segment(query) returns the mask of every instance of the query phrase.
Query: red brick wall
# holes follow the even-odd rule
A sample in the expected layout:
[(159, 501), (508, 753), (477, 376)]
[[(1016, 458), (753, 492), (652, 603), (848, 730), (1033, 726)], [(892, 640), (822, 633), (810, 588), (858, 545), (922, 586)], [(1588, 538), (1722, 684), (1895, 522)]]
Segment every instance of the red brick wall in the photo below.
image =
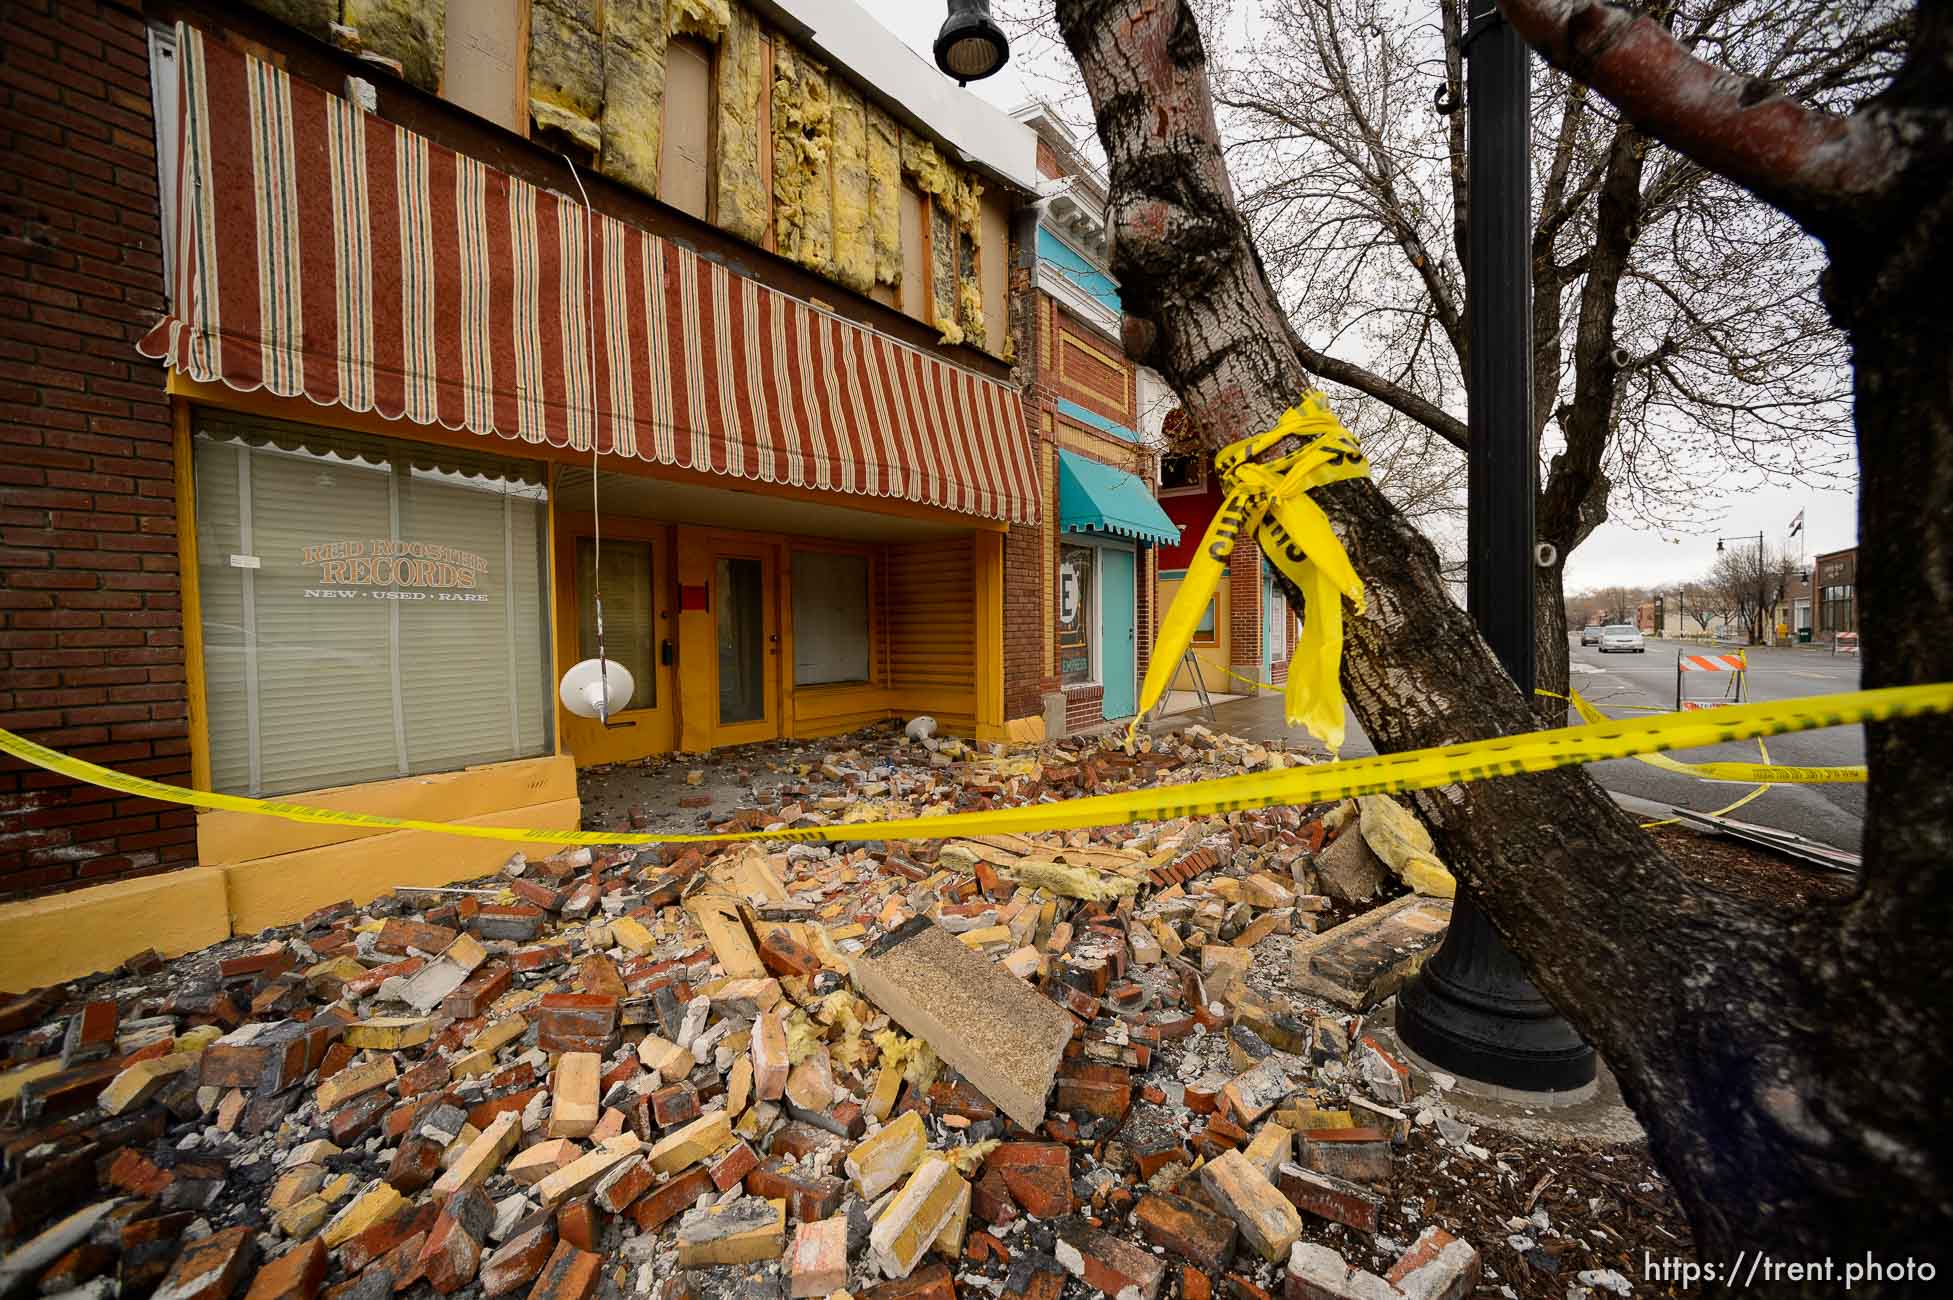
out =
[(1229, 562), (1228, 581), (1230, 585), (1230, 637), (1229, 658), (1232, 665), (1254, 665), (1254, 675), (1258, 675), (1261, 656), (1261, 552), (1255, 538), (1244, 536), (1236, 538)]
[(1012, 525), (1004, 541), (1004, 715), (1007, 720), (1040, 714), (1042, 710), (1040, 691), (1042, 620), (1042, 538), (1039, 526)]
[(1083, 729), (1096, 726), (1106, 721), (1103, 715), (1103, 686), (1095, 685), (1064, 686), (1066, 706), (1066, 719), (1068, 731), (1075, 733)]
[[(76, 756), (144, 776), (188, 784), (187, 700), (176, 549), (171, 423), (159, 367), (137, 356), (133, 344), (163, 309), (160, 227), (145, 31), (138, 6), (105, 0), (13, 0), (0, 18), (0, 463), (0, 725)], [(39, 893), (190, 864), (196, 858), (191, 810), (121, 797), (0, 759), (0, 898)]]

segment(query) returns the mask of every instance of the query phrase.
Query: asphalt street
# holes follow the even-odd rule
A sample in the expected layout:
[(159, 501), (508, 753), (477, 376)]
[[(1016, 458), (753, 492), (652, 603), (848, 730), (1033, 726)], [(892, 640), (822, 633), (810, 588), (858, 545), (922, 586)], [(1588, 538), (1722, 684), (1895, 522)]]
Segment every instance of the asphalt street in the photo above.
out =
[[(1629, 705), (1675, 708), (1677, 642), (1648, 639), (1645, 653), (1600, 653), (1596, 647), (1571, 646), (1570, 667), (1574, 688), (1604, 712), (1623, 715)], [(1732, 815), (1854, 851), (1859, 850), (1866, 804), (1864, 784), (1776, 785)], [(1859, 662), (1855, 656), (1833, 656), (1825, 649), (1752, 647), (1745, 699), (1776, 700), (1849, 691), (1859, 685)], [(1592, 765), (1589, 770), (1608, 791), (1705, 812), (1720, 810), (1755, 787), (1685, 778), (1630, 758)], [(1855, 725), (1770, 738), (1765, 742), (1771, 761), (1812, 766), (1846, 766), (1864, 763), (1864, 728)], [(1245, 738), (1314, 745), (1305, 733), (1286, 728), (1279, 695), (1265, 692), (1261, 696), (1218, 704), (1214, 727)], [(1756, 742), (1674, 752), (1682, 761), (1760, 761)], [(1690, 672), (1684, 682), (1687, 698), (1721, 702), (1731, 680), (1723, 674)], [(1342, 758), (1364, 757), (1375, 752), (1351, 715)], [(1173, 725), (1207, 722), (1201, 713), (1185, 713), (1172, 718)], [(1689, 645), (1690, 652), (1709, 653), (1716, 648)], [(1569, 711), (1569, 724), (1581, 721)]]
[[(1645, 654), (1599, 653), (1596, 647), (1572, 646), (1570, 664), (1573, 688), (1604, 712), (1621, 713), (1625, 704), (1675, 708), (1677, 642), (1649, 639)], [(1855, 851), (1859, 850), (1866, 804), (1864, 784), (1776, 785), (1732, 815)], [(1822, 649), (1751, 647), (1746, 699), (1771, 701), (1857, 690), (1860, 674), (1857, 656), (1834, 656)], [(1717, 811), (1754, 787), (1695, 780), (1627, 758), (1594, 765), (1589, 770), (1608, 790), (1699, 811)], [(1773, 762), (1811, 766), (1850, 766), (1865, 762), (1864, 728), (1855, 725), (1774, 737), (1764, 742)], [(1756, 741), (1673, 753), (1681, 761), (1758, 761)], [(1731, 681), (1725, 674), (1683, 673), (1686, 698), (1721, 701)], [(1690, 651), (1708, 653), (1708, 648), (1690, 646)]]

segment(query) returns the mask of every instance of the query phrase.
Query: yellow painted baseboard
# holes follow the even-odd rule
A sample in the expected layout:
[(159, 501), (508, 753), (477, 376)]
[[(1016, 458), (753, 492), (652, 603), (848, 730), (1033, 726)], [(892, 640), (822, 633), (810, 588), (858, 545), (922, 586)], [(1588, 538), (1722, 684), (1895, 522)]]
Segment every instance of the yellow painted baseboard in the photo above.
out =
[(164, 956), (176, 956), (229, 937), (224, 872), (200, 866), (0, 906), (0, 990), (18, 991), (112, 968), (134, 954), (152, 948)]
[[(490, 764), (449, 772), (379, 781), (283, 796), (289, 802), (330, 809), (421, 820), (464, 820), (508, 809), (544, 804), (576, 796), (575, 767), (569, 756), (563, 754)], [(207, 865), (222, 866), (393, 833), (383, 829), (303, 823), (261, 815), (223, 811), (200, 812), (197, 821), (199, 861)]]
[[(495, 872), (518, 850), (534, 858), (548, 855), (559, 846), (470, 839), (429, 832), (403, 830), (222, 866), (231, 931), (241, 935), (289, 923), (322, 906), (347, 898), (360, 905), (400, 885), (438, 886)], [(580, 827), (580, 800), (572, 797), (474, 816), (441, 818), (464, 825), (573, 830)]]

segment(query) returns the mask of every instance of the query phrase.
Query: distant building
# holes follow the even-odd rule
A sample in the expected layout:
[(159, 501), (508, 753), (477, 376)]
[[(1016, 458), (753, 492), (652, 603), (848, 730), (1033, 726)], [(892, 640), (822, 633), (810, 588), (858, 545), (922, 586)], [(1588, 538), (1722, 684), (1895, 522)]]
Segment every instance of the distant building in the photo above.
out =
[(1039, 572), (1046, 584), (1036, 650), (1045, 734), (1062, 735), (1134, 715), (1156, 627), (1155, 579), (1160, 551), (1183, 538), (1154, 495), (1159, 458), (1142, 432), (1159, 403), (1151, 394), (1159, 378), (1128, 359), (1121, 337), (1122, 308), (1117, 284), (1107, 269), (1106, 190), (1072, 133), (1047, 104), (1032, 101), (1012, 114), (1035, 133), (1039, 199), (1017, 238), (1028, 249), (1013, 305), (1025, 345), (1016, 359), (1043, 492)]
[(1841, 632), (1856, 634), (1858, 630), (1858, 605), (1856, 591), (1856, 571), (1857, 547), (1816, 555), (1813, 563), (1812, 582), (1815, 588), (1815, 606), (1814, 639), (1829, 643)]

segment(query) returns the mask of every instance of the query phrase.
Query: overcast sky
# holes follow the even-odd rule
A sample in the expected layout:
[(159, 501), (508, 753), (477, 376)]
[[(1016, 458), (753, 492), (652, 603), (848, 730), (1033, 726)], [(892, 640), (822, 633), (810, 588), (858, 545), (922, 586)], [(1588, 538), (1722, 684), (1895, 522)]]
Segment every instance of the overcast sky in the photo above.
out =
[[(1857, 491), (1816, 490), (1792, 483), (1781, 487), (1737, 487), (1723, 498), (1724, 508), (1686, 533), (1657, 529), (1644, 519), (1630, 517), (1625, 494), (1617, 493), (1610, 509), (1611, 518), (1570, 557), (1566, 576), (1567, 591), (1614, 585), (1655, 586), (1700, 578), (1713, 562), (1717, 537), (1753, 537), (1760, 529), (1771, 548), (1795, 551), (1801, 543), (1805, 557), (1853, 546), (1857, 537)], [(1051, 61), (1055, 53), (1047, 44), (1024, 58), (1025, 52), (1014, 49), (1012, 63), (1001, 73), (968, 89), (1007, 110), (1035, 97), (1061, 98), (1070, 88), (1039, 75), (1038, 67)], [(947, 9), (941, 0), (855, 0), (926, 59)], [(1788, 536), (1789, 525), (1800, 510), (1806, 512), (1804, 530), (1795, 538)]]

